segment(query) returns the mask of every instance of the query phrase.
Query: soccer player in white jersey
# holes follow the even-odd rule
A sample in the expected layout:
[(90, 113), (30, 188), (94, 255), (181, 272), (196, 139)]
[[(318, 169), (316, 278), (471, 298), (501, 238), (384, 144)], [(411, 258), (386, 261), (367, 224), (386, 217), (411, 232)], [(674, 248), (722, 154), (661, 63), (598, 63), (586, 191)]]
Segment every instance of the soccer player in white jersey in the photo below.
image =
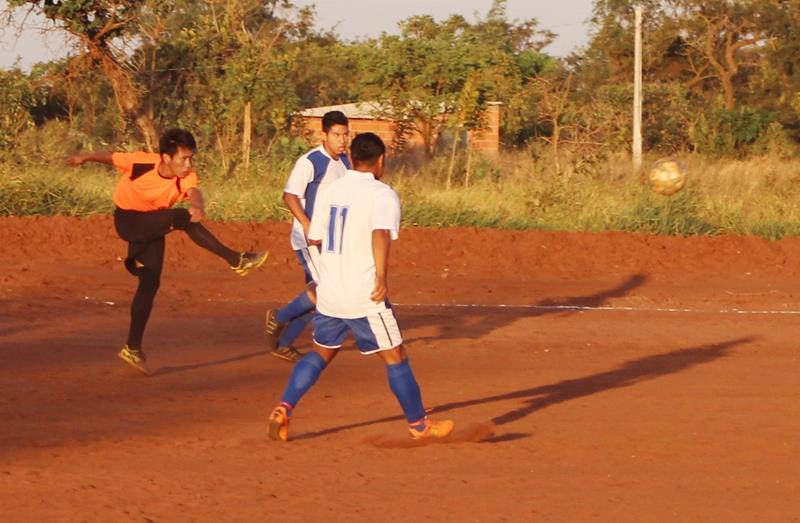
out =
[(305, 355), (294, 367), (280, 403), (270, 415), (269, 439), (287, 441), (290, 415), (303, 395), (312, 387), (328, 364), (334, 359), (348, 332), (352, 332), (361, 354), (376, 354), (385, 362), (390, 387), (400, 404), (407, 420), (412, 438), (417, 439), (444, 437), (453, 430), (453, 421), (433, 421), (426, 417), (418, 384), (410, 367), (396, 320), (388, 300), (388, 263), (391, 239), (397, 239), (400, 220), (400, 205), (398, 196), (389, 186), (379, 181), (384, 172), (385, 146), (379, 137), (372, 133), (363, 133), (354, 138), (351, 148), (351, 156), (354, 166), (345, 176), (330, 184), (317, 200), (308, 235), (309, 242), (320, 244), (320, 278), (317, 290), (317, 311), (313, 319), (314, 350)]
[(306, 288), (282, 309), (266, 311), (265, 332), (266, 343), (273, 356), (292, 362), (298, 361), (303, 355), (293, 347), (293, 343), (311, 320), (315, 306), (315, 285), (319, 278), (318, 272), (319, 252), (316, 247), (309, 248), (306, 240), (316, 198), (330, 183), (344, 175), (350, 165), (346, 152), (349, 139), (348, 118), (340, 111), (331, 111), (324, 114), (322, 120), (323, 139), (322, 144), (300, 157), (296, 162), (285, 187), (283, 198), (294, 217), (291, 235), (291, 245), (305, 273)]

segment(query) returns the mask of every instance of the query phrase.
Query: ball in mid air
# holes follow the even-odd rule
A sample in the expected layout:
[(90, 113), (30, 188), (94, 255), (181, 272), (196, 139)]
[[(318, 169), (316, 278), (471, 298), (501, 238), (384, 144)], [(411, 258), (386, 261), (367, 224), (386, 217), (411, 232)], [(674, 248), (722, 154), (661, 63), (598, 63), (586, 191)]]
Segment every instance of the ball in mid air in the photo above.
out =
[(686, 176), (681, 163), (673, 159), (662, 159), (655, 162), (648, 174), (648, 181), (651, 189), (657, 193), (666, 196), (670, 196), (678, 192), (684, 187), (686, 180)]

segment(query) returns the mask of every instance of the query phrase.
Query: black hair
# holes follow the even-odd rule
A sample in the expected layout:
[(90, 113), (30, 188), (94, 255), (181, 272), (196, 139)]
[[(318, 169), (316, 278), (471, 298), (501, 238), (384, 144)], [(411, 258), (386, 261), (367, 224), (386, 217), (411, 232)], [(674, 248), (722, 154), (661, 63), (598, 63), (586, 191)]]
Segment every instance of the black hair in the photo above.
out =
[(386, 146), (379, 136), (370, 132), (358, 134), (353, 140), (351, 146), (351, 156), (354, 164), (358, 164), (372, 166), (386, 151)]
[(159, 150), (160, 154), (166, 154), (170, 156), (174, 156), (180, 146), (181, 147), (195, 151), (197, 147), (195, 139), (189, 131), (178, 128), (172, 128), (165, 131), (159, 139)]
[(322, 120), (322, 129), (324, 133), (328, 133), (333, 125), (339, 125), (348, 126), (349, 122), (347, 116), (343, 112), (339, 111), (329, 111), (323, 115)]

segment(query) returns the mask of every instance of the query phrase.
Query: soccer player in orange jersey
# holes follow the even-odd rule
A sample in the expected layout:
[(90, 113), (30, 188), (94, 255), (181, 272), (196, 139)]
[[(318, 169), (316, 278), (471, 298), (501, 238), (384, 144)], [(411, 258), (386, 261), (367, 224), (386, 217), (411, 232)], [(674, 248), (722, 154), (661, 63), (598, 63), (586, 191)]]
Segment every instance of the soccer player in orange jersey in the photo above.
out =
[[(159, 140), (159, 153), (136, 152), (132, 153), (102, 152), (78, 154), (66, 158), (67, 165), (78, 166), (90, 161), (113, 165), (121, 174), (113, 196), (115, 206), (114, 223), (119, 237), (128, 243), (128, 252), (125, 262), (126, 269), (138, 279), (138, 285), (131, 306), (128, 339), (118, 356), (144, 374), (149, 374), (145, 355), (142, 349), (142, 339), (160, 283), (165, 251), (165, 235), (174, 230), (182, 230), (197, 244), (224, 259), (236, 273), (244, 276), (251, 270), (261, 266), (268, 256), (268, 252), (241, 252), (232, 250), (221, 243), (201, 222), (205, 216), (205, 203), (192, 162), (197, 143), (190, 132), (177, 128), (167, 130)], [(172, 208), (175, 202), (188, 199), (188, 208)]]

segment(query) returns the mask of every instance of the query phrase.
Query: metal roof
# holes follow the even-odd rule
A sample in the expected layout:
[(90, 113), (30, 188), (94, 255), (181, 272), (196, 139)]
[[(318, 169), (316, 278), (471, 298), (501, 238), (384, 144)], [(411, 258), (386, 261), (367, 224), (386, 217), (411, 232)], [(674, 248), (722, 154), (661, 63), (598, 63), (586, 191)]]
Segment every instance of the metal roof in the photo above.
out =
[(381, 105), (375, 102), (359, 102), (355, 103), (309, 108), (298, 113), (302, 116), (311, 117), (322, 117), (326, 112), (339, 110), (344, 113), (348, 118), (363, 119), (377, 119), (381, 111)]

